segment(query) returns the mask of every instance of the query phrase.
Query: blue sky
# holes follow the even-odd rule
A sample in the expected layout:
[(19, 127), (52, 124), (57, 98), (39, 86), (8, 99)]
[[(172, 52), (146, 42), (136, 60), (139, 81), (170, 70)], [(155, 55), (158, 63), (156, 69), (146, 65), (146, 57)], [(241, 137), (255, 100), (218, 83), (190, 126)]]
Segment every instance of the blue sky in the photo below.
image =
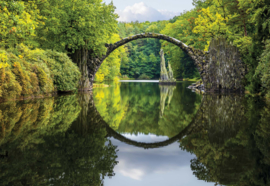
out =
[[(128, 22), (137, 20), (141, 22), (146, 21), (169, 20), (168, 19), (172, 18), (176, 15), (178, 15), (182, 12), (186, 10), (190, 10), (193, 8), (192, 1), (193, 0), (113, 0), (113, 2), (116, 8), (116, 12), (120, 16), (118, 20)], [(110, 3), (112, 1), (110, 0), (102, 0), (106, 3)]]

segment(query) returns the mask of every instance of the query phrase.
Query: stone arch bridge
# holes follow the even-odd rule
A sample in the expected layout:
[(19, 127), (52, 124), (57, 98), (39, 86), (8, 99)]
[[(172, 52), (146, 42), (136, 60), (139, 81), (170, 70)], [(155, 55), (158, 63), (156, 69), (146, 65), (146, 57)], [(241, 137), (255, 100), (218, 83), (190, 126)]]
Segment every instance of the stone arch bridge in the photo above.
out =
[(244, 78), (246, 71), (246, 69), (240, 58), (240, 55), (237, 48), (227, 43), (224, 38), (212, 39), (210, 43), (209, 51), (207, 52), (191, 47), (180, 41), (176, 39), (162, 34), (148, 33), (139, 34), (125, 38), (113, 44), (106, 44), (107, 50), (106, 54), (101, 57), (93, 58), (87, 61), (88, 77), (90, 80), (90, 86), (91, 88), (94, 81), (95, 75), (103, 61), (116, 49), (121, 46), (125, 44), (134, 40), (146, 38), (153, 38), (158, 39), (165, 40), (177, 46), (189, 55), (194, 62), (199, 72), (203, 82), (205, 86), (206, 91), (223, 91), (244, 92)]

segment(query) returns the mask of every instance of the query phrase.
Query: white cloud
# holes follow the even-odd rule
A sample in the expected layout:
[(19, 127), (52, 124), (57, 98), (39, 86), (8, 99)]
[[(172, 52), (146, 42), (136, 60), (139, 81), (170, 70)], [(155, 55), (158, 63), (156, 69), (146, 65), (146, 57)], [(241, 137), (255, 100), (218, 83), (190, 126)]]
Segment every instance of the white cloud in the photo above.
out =
[(132, 169), (128, 168), (128, 165), (126, 165), (124, 160), (120, 161), (116, 169), (116, 171), (119, 171), (123, 176), (128, 177), (135, 180), (141, 180), (144, 175), (145, 174), (143, 170), (139, 169), (134, 169), (134, 168)]
[(150, 21), (150, 22), (160, 20), (167, 20), (172, 18), (176, 15), (177, 15), (181, 14), (178, 12), (174, 12), (166, 10), (157, 10), (144, 4), (143, 2), (139, 2), (141, 3), (136, 3), (132, 6), (127, 6), (123, 11), (117, 10), (116, 12), (119, 16), (119, 17), (118, 21), (125, 22), (137, 21), (138, 20), (139, 22)]

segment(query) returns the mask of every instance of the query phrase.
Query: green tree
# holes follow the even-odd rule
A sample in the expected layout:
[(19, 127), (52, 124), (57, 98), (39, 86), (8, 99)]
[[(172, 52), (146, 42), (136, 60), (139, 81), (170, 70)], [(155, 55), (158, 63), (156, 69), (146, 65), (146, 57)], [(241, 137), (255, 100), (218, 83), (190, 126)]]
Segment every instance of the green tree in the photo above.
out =
[(72, 59), (78, 66), (82, 74), (80, 82), (80, 89), (88, 88), (90, 87), (88, 76), (87, 63), (90, 63), (91, 56), (100, 56), (106, 52), (105, 42), (106, 44), (113, 34), (117, 32), (117, 22), (116, 20), (117, 16), (114, 12), (115, 8), (112, 3), (107, 5), (100, 0), (94, 0), (90, 1), (84, 0), (63, 0), (57, 1), (53, 0), (49, 0), (45, 3), (38, 4), (41, 15), (46, 17), (44, 25), (40, 25), (37, 29), (37, 40), (42, 48), (58, 50), (57, 51), (69, 53)]

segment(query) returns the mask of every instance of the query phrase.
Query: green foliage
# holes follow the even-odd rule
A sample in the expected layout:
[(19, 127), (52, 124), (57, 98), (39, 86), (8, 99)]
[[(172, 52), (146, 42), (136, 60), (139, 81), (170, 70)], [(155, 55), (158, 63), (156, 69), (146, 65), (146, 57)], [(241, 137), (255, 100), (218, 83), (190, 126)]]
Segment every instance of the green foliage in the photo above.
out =
[(7, 1), (1, 0), (0, 3), (0, 48), (4, 48), (17, 47), (15, 46), (21, 43), (26, 43), (30, 45), (34, 44), (33, 43), (33, 39), (35, 38), (35, 29), (38, 25), (38, 22), (37, 17), (33, 16), (38, 13), (38, 10), (33, 7), (30, 12), (28, 8), (29, 3), (24, 1), (18, 0), (20, 1)]
[(237, 1), (231, 0), (215, 0), (211, 1), (209, 0), (201, 1), (193, 1), (199, 16), (195, 20), (195, 25), (193, 32), (197, 34), (204, 34), (208, 42), (211, 37), (222, 35), (226, 37), (228, 41), (233, 43), (239, 49), (242, 54), (242, 57), (248, 68), (248, 73), (246, 76), (247, 82), (247, 90), (253, 93), (257, 93), (262, 90), (261, 88), (263, 85), (263, 89), (268, 89), (261, 80), (261, 77), (256, 74), (256, 70), (260, 62), (258, 59), (261, 55), (265, 47), (265, 41), (269, 39), (270, 31), (270, 11), (269, 13), (270, 2), (266, 0), (256, 0), (252, 1), (242, 0)]
[[(81, 50), (89, 51), (89, 56), (100, 56), (106, 52), (105, 43), (114, 43), (122, 38), (141, 33), (147, 32), (162, 33), (183, 41), (187, 45), (203, 50), (208, 50), (210, 38), (221, 35), (238, 47), (248, 68), (247, 81), (247, 88), (252, 94), (261, 91), (267, 92), (268, 88), (256, 71), (261, 62), (258, 58), (262, 53), (265, 47), (265, 41), (269, 39), (270, 27), (270, 2), (266, 0), (193, 0), (194, 10), (184, 12), (168, 21), (144, 22), (119, 23), (117, 28), (115, 9), (112, 3), (107, 5), (100, 0), (87, 1), (83, 0), (28, 0), (8, 1), (0, 0), (0, 48), (14, 50), (15, 57), (20, 54), (13, 49), (23, 44), (36, 51), (38, 55), (43, 56), (42, 51), (38, 51), (37, 47), (52, 50), (53, 52), (46, 51), (46, 55), (50, 55), (56, 62), (43, 58), (44, 63), (26, 64), (23, 59), (11, 62), (11, 67), (5, 67), (5, 74), (10, 74), (8, 68), (10, 68), (21, 88), (17, 88), (17, 93), (13, 92), (9, 97), (15, 97), (21, 94), (26, 95), (48, 92), (52, 90), (69, 91), (75, 89), (78, 76), (78, 71), (68, 61), (67, 57), (54, 51), (72, 54)], [(158, 79), (160, 75), (160, 61), (159, 52), (161, 45), (167, 58), (171, 63), (175, 78), (197, 78), (199, 74), (193, 62), (188, 55), (175, 46), (165, 41), (160, 41), (156, 39), (140, 39), (127, 44), (125, 48), (118, 49), (106, 59), (97, 74), (96, 81), (102, 82), (105, 78), (111, 80), (117, 76), (126, 75), (131, 78), (137, 78), (144, 73), (152, 79)], [(12, 75), (8, 75), (6, 80), (11, 84), (4, 89), (10, 91), (16, 86), (13, 82)], [(54, 85), (44, 82), (50, 82), (53, 78)], [(116, 33), (118, 28), (119, 37)]]
[(9, 67), (10, 65), (7, 63), (8, 59), (6, 52), (2, 50), (0, 50), (0, 79), (0, 96), (3, 100), (3, 98), (8, 99), (13, 99), (21, 94), (22, 88), (18, 82), (17, 83), (16, 78)]
[(270, 40), (267, 40), (266, 42), (265, 49), (261, 55), (258, 67), (257, 68), (255, 74), (255, 76), (259, 76), (261, 80), (262, 84), (262, 85), (267, 92), (267, 97), (269, 100), (270, 96), (270, 70), (269, 72), (270, 66)]
[[(152, 79), (160, 79), (160, 58), (159, 53), (162, 43), (162, 47), (166, 53), (166, 57), (171, 63), (174, 73), (174, 78), (188, 78), (199, 77), (199, 74), (195, 66), (193, 61), (178, 47), (165, 41), (160, 40), (156, 39), (140, 39), (127, 44), (128, 54), (129, 58), (121, 61), (121, 73), (133, 78), (138, 78), (141, 74), (145, 74)], [(146, 22), (140, 23), (136, 22), (126, 23), (118, 23), (119, 33), (122, 38), (130, 36), (139, 33), (149, 32), (156, 33), (161, 33), (181, 40), (190, 45), (194, 46), (198, 48), (203, 48), (206, 43), (204, 37), (199, 34), (192, 33), (192, 29), (194, 26), (194, 18), (198, 13), (194, 11), (184, 13), (180, 16), (176, 17), (169, 21)], [(189, 37), (184, 37), (184, 35), (189, 35)]]
[[(112, 80), (120, 75), (120, 71), (121, 59), (126, 58), (126, 48), (122, 47), (119, 47), (119, 48), (115, 50), (104, 60), (96, 74), (95, 79), (95, 80), (99, 82), (103, 82), (104, 79), (108, 80)], [(120, 39), (119, 35), (115, 34), (113, 34), (108, 43), (114, 43), (120, 40)]]
[[(114, 13), (115, 8), (112, 3), (107, 5), (100, 0), (89, 1), (81, 0), (63, 0), (59, 1), (49, 0), (44, 0), (24, 1), (21, 0), (17, 1), (0, 1), (0, 18), (1, 22), (0, 31), (0, 47), (12, 50), (23, 44), (31, 48), (36, 48), (30, 55), (35, 55), (36, 59), (29, 58), (33, 61), (35, 61), (35, 67), (27, 65), (17, 64), (13, 72), (20, 81), (22, 88), (22, 94), (29, 95), (34, 93), (47, 92), (51, 92), (52, 89), (62, 91), (71, 91), (76, 89), (77, 87), (80, 74), (65, 54), (57, 53), (58, 52), (73, 53), (77, 50), (86, 49), (94, 56), (100, 55), (105, 53), (106, 49), (105, 45), (116, 31), (117, 23), (116, 19), (118, 15)], [(113, 66), (110, 74), (113, 78), (119, 74), (119, 68), (120, 64)], [(34, 71), (35, 75), (30, 73), (24, 73), (26, 67), (28, 71)], [(54, 51), (41, 51), (37, 47)], [(49, 83), (53, 78), (54, 87)], [(114, 62), (115, 60), (110, 58), (106, 61)], [(117, 63), (121, 59), (117, 56)], [(22, 56), (25, 56), (24, 51), (22, 51)], [(36, 63), (38, 61), (42, 61), (42, 63)]]
[[(159, 79), (160, 73), (160, 60), (159, 53), (161, 45), (159, 39), (141, 39), (139, 40), (133, 41), (127, 44), (126, 43), (127, 51), (127, 58), (122, 58), (121, 63), (121, 74), (126, 75), (131, 78), (137, 78), (144, 73), (152, 79)], [(147, 21), (142, 23), (137, 22), (125, 23), (118, 23), (120, 37), (123, 38), (134, 35), (140, 33), (151, 32), (155, 33), (159, 33), (162, 28), (164, 28), (168, 21), (160, 21), (151, 23)]]
[[(0, 47), (8, 50), (6, 51), (1, 51), (0, 54), (6, 57), (5, 62), (0, 60), (1, 72), (2, 76), (1, 83), (2, 84), (0, 94), (1, 99), (14, 99), (24, 95), (31, 96), (37, 94), (49, 93), (55, 91), (71, 91), (77, 89), (80, 74), (78, 69), (65, 54), (54, 51), (46, 51), (38, 49), (30, 50), (29, 48), (40, 46), (46, 46), (46, 44), (53, 42), (54, 45), (63, 43), (56, 42), (48, 39), (55, 39), (50, 35), (42, 36), (42, 31), (55, 30), (50, 23), (56, 23), (51, 20), (49, 15), (53, 15), (55, 9), (50, 9), (51, 13), (47, 14), (46, 10), (57, 2), (44, 0), (24, 1), (18, 0), (20, 1), (0, 1), (0, 18), (1, 22), (0, 31)], [(100, 13), (108, 15), (113, 13), (113, 9), (112, 5), (104, 5), (103, 9), (101, 2), (97, 3), (92, 2)], [(67, 6), (76, 3), (72, 1), (66, 4)], [(80, 1), (81, 6), (85, 1)], [(61, 19), (62, 23), (64, 23), (65, 19)], [(112, 20), (110, 20), (110, 24), (114, 24)], [(114, 19), (114, 16), (107, 19)], [(64, 48), (69, 49), (69, 47), (63, 46)], [(4, 66), (2, 65), (8, 64), (8, 66)], [(55, 21), (57, 19), (51, 18)], [(56, 27), (60, 25), (57, 23)]]
[(45, 25), (41, 24), (37, 29), (37, 38), (38, 42), (42, 48), (55, 50), (59, 52), (66, 52), (68, 51), (73, 52), (78, 49), (84, 48), (93, 51), (93, 55), (101, 55), (106, 51), (105, 44), (113, 33), (116, 33), (117, 22), (116, 20), (117, 16), (114, 12), (115, 8), (112, 3), (107, 5), (100, 0), (84, 1), (86, 0), (62, 0), (58, 1), (52, 0), (47, 0), (47, 3), (38, 3), (37, 5), (40, 10), (40, 15), (47, 17), (44, 21)]
[[(160, 32), (163, 34), (168, 35), (177, 39), (181, 41), (190, 46), (203, 50), (207, 44), (207, 40), (205, 34), (201, 33), (194, 33), (193, 30), (196, 25), (194, 20), (198, 17), (198, 13), (195, 8), (194, 10), (188, 11), (184, 13), (177, 17), (175, 22), (167, 24), (165, 28)], [(199, 74), (193, 61), (190, 57), (177, 46), (170, 43), (166, 41), (161, 41), (163, 50), (167, 56), (166, 59), (170, 61), (173, 71), (175, 78), (183, 79), (181, 78), (192, 78), (199, 77)]]
[(75, 90), (78, 85), (78, 81), (80, 77), (80, 73), (77, 66), (68, 58), (66, 54), (48, 50), (46, 51), (38, 49), (32, 50), (23, 45), (19, 45), (14, 49), (9, 49), (8, 51), (0, 50), (0, 71), (1, 75), (0, 86), (1, 87), (0, 94), (0, 98), (3, 100), (15, 99), (21, 96), (31, 96), (41, 94), (50, 93), (56, 91), (66, 91)]
[(141, 74), (138, 78), (139, 79), (144, 80), (142, 79), (148, 80), (151, 78), (145, 74)]
[[(53, 92), (53, 82), (50, 76), (50, 73), (44, 73), (44, 67), (43, 69), (36, 65), (24, 59), (22, 55), (17, 56), (10, 52), (2, 50), (0, 53), (6, 57), (5, 63), (9, 65), (2, 69), (2, 77), (1, 81), (2, 87), (2, 92), (5, 92), (5, 94), (1, 96), (1, 99), (15, 99), (22, 95), (29, 95)], [(12, 89), (9, 96), (8, 89), (12, 87), (16, 92), (16, 94), (12, 93)], [(48, 68), (46, 67), (48, 72), (49, 72)], [(7, 75), (5, 79), (5, 74)], [(14, 80), (13, 76), (15, 78), (15, 82)]]
[(55, 91), (68, 91), (75, 90), (78, 85), (78, 81), (80, 77), (80, 73), (77, 66), (72, 62), (66, 54), (54, 51), (48, 50), (45, 51), (40, 49), (30, 50), (22, 45), (18, 47), (17, 52), (22, 56), (24, 56), (24, 59), (32, 64), (34, 64), (37, 71), (38, 78), (41, 79), (40, 84), (42, 92), (44, 89), (48, 89), (48, 82), (53, 81), (54, 90), (51, 86), (49, 88)]
[(252, 3), (252, 8), (249, 10), (254, 13), (251, 20), (254, 25), (255, 25), (253, 30), (256, 32), (252, 35), (252, 43), (250, 47), (249, 48), (249, 52), (244, 56), (244, 60), (247, 65), (249, 70), (247, 75), (246, 77), (248, 82), (247, 89), (252, 93), (257, 93), (262, 90), (261, 89), (262, 83), (260, 77), (260, 76), (255, 75), (257, 67), (259, 64), (259, 58), (262, 54), (262, 53), (265, 49), (265, 41), (270, 39), (270, 6), (270, 2), (264, 0), (260, 1), (255, 1), (255, 3)]
[(76, 89), (77, 88), (80, 76), (80, 72), (78, 68), (69, 58), (66, 54), (50, 50), (46, 50), (44, 53), (47, 58), (47, 59), (46, 63), (49, 68), (51, 71), (53, 77), (54, 83), (58, 91), (71, 91)]

